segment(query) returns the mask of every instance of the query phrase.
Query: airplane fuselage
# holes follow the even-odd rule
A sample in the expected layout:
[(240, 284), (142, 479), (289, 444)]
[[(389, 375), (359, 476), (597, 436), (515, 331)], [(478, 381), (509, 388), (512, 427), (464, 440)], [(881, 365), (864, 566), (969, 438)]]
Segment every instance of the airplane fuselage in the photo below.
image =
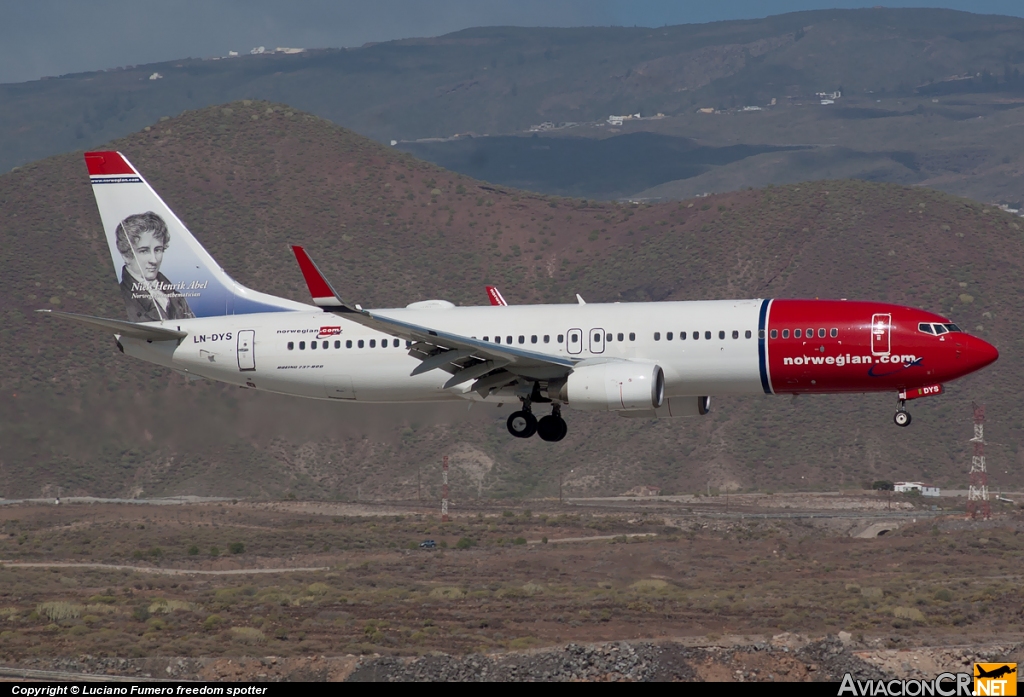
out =
[[(993, 361), (997, 355), (988, 344), (960, 331), (948, 331), (949, 320), (929, 312), (902, 306), (871, 302), (788, 300), (721, 300), (714, 301), (565, 305), (405, 308), (374, 311), (381, 316), (424, 325), (499, 344), (510, 344), (546, 354), (597, 361), (608, 359), (658, 364), (664, 372), (666, 397), (890, 391), (924, 388), (957, 378)], [(277, 312), (203, 318), (161, 323), (189, 333), (179, 344), (121, 338), (126, 353), (200, 377), (268, 391), (313, 398), (373, 402), (423, 402), (481, 398), (466, 384), (444, 389), (449, 373), (439, 369), (412, 376), (421, 359), (408, 355), (408, 343), (316, 308), (306, 312)], [(508, 400), (499, 390), (488, 397), (493, 401)]]

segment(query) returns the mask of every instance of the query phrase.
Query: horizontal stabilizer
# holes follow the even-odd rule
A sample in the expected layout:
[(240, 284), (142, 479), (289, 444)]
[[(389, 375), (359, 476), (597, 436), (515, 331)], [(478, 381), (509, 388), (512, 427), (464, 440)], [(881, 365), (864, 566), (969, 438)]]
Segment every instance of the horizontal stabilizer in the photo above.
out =
[(177, 341), (187, 336), (187, 332), (156, 326), (134, 323), (121, 320), (102, 318), (46, 309), (42, 309), (38, 312), (72, 320), (127, 337), (155, 341)]

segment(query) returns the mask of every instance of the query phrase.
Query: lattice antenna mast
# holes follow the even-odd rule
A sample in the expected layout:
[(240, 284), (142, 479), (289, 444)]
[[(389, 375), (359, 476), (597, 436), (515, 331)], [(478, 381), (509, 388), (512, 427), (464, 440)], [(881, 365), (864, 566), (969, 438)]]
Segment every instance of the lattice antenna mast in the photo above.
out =
[(987, 469), (984, 448), (985, 444), (984, 433), (985, 410), (983, 405), (974, 404), (974, 436), (970, 441), (973, 445), (973, 453), (970, 472), (970, 481), (968, 493), (967, 512), (972, 519), (982, 518), (987, 520), (991, 516), (987, 483)]

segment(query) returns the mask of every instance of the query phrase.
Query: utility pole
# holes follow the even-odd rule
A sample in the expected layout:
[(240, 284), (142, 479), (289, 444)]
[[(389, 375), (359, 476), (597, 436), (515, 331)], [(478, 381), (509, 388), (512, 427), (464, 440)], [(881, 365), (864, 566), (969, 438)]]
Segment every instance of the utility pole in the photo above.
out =
[(442, 514), (441, 522), (449, 522), (448, 505), (449, 490), (448, 475), (448, 463), (449, 459), (446, 454), (443, 458), (443, 481), (442, 504), (441, 514)]

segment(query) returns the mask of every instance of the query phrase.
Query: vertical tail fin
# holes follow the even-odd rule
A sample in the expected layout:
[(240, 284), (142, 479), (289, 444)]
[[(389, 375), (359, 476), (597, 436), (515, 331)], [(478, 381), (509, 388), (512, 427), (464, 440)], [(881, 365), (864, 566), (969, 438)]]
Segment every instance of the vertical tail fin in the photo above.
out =
[(84, 155), (129, 321), (136, 322), (170, 320), (200, 317), (311, 309), (307, 305), (250, 290), (230, 278), (129, 162), (119, 152), (91, 152)]

